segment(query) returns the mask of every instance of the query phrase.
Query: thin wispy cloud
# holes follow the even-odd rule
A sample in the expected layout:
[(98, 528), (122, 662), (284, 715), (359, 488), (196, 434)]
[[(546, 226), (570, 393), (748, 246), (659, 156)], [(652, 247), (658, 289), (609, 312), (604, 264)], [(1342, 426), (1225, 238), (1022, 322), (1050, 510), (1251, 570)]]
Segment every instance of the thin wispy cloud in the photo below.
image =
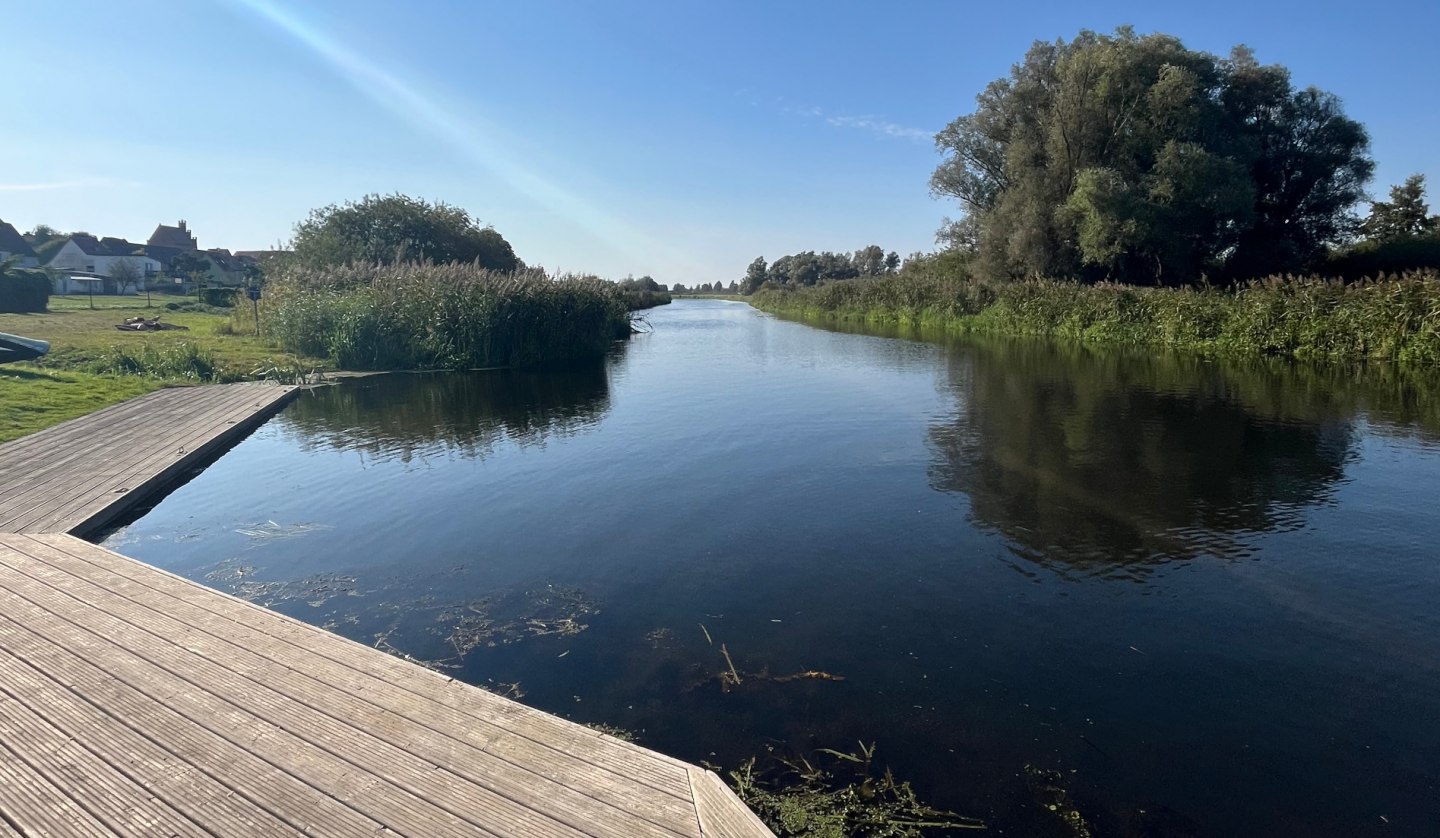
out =
[(925, 143), (932, 142), (935, 132), (928, 130), (900, 124), (872, 115), (848, 115), (828, 114), (819, 106), (783, 106), (781, 111), (810, 119), (820, 120), (833, 127), (866, 131), (880, 137)]
[(873, 116), (826, 116), (825, 121), (832, 126), (865, 130), (882, 136), (927, 143), (933, 140), (934, 132), (895, 123)]
[(80, 178), (67, 180), (29, 183), (0, 183), (0, 192), (4, 193), (53, 191), (79, 189), (110, 188), (120, 188), (133, 187), (141, 185), (133, 181), (111, 178)]

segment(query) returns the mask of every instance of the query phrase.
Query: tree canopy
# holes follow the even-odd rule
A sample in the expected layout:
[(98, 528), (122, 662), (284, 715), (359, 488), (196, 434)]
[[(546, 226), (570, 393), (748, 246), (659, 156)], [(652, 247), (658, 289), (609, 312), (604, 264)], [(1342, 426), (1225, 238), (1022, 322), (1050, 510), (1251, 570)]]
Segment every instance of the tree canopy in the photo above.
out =
[(1440, 216), (1432, 216), (1425, 195), (1425, 176), (1415, 173), (1389, 191), (1389, 201), (1372, 201), (1370, 213), (1360, 227), (1362, 238), (1352, 246), (1336, 251), (1324, 269), (1327, 274), (1349, 279), (1399, 273), (1416, 269), (1440, 269)]
[(1390, 188), (1390, 200), (1372, 202), (1370, 214), (1362, 226), (1362, 231), (1369, 240), (1386, 241), (1422, 236), (1440, 231), (1440, 217), (1430, 217), (1428, 204), (1425, 199), (1425, 175), (1413, 174), (1401, 184)]
[(731, 283), (740, 293), (751, 294), (767, 283), (782, 286), (810, 286), (827, 282), (895, 273), (900, 264), (900, 257), (893, 251), (887, 254), (881, 247), (873, 244), (852, 253), (819, 252), (808, 251), (782, 256), (768, 264), (762, 255), (751, 262), (739, 284)]
[(1110, 36), (1084, 31), (1072, 41), (1037, 42), (1007, 77), (995, 80), (977, 97), (976, 111), (956, 119), (935, 137), (944, 158), (930, 180), (933, 194), (958, 199), (965, 215), (941, 231), (942, 241), (975, 252), (979, 267), (992, 277), (1034, 275), (1175, 284), (1210, 276), (1248, 276), (1307, 268), (1354, 229), (1352, 210), (1373, 170), (1366, 130), (1345, 115), (1337, 97), (1314, 88), (1296, 90), (1285, 67), (1259, 64), (1248, 49), (1238, 46), (1227, 59), (1185, 48), (1178, 38), (1121, 28)]
[(507, 240), (491, 227), (479, 225), (465, 210), (442, 203), (433, 203), (397, 194), (384, 196), (371, 195), (359, 200), (317, 209), (296, 225), (291, 247), (298, 262), (308, 265), (332, 265), (362, 262), (386, 264), (427, 260), (439, 263), (476, 263), (491, 270), (514, 271), (524, 267)]

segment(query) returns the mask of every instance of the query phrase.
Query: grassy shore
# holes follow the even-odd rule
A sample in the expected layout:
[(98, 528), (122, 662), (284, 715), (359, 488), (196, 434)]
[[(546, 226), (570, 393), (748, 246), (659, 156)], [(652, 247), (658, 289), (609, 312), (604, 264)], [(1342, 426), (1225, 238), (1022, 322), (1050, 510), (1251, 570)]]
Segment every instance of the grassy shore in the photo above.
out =
[[(270, 340), (235, 332), (229, 312), (193, 306), (193, 299), (155, 295), (149, 309), (144, 297), (97, 297), (92, 301), (87, 297), (51, 297), (48, 312), (41, 314), (0, 314), (0, 331), (50, 341), (51, 353), (35, 362), (0, 365), (0, 443), (163, 387), (273, 377), (289, 378), (300, 372), (328, 367), (326, 361), (285, 352)], [(114, 326), (133, 316), (158, 317), (186, 330), (139, 333), (117, 331)], [(183, 310), (168, 310), (166, 303), (178, 304)]]
[(1233, 288), (1168, 289), (1110, 285), (1089, 285), (1045, 280), (993, 283), (929, 273), (906, 273), (872, 280), (854, 280), (796, 290), (760, 290), (750, 301), (759, 309), (788, 316), (940, 328), (946, 332), (1043, 337), (1133, 346), (1162, 346), (1203, 352), (1278, 356), (1306, 360), (1345, 361), (1386, 361), (1428, 365), (1440, 363), (1440, 276), (1420, 273), (1348, 284), (1313, 278), (1276, 277)]
[[(0, 331), (50, 341), (51, 353), (35, 362), (0, 366), (0, 443), (162, 387), (259, 379), (298, 380), (315, 371), (490, 367), (549, 364), (603, 356), (614, 340), (631, 333), (631, 302), (616, 284), (580, 277), (553, 279), (540, 273), (496, 274), (466, 265), (400, 265), (286, 271), (269, 279), (261, 306), (260, 335), (248, 304), (229, 310), (199, 305), (191, 298), (156, 295), (148, 306), (145, 297), (53, 297), (45, 314), (0, 314)], [(136, 333), (118, 331), (114, 326), (133, 316), (157, 317), (184, 330)], [(658, 295), (646, 302), (660, 304)]]

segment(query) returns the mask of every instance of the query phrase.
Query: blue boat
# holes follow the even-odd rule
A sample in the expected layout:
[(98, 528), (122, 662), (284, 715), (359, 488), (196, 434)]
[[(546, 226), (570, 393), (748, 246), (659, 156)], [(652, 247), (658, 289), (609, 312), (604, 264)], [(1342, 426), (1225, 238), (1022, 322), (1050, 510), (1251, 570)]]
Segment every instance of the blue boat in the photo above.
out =
[(50, 346), (48, 342), (40, 340), (26, 338), (5, 333), (0, 333), (0, 363), (5, 363), (29, 360), (40, 357), (48, 353)]

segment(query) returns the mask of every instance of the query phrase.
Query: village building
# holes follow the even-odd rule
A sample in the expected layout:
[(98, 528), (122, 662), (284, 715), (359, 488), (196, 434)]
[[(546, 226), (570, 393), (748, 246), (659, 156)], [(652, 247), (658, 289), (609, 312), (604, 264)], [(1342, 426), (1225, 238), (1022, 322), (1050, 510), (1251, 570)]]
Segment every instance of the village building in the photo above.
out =
[[(259, 263), (255, 258), (219, 248), (200, 250), (195, 236), (183, 219), (176, 226), (158, 225), (145, 244), (114, 237), (98, 237), (85, 233), (72, 234), (44, 260), (44, 266), (55, 273), (54, 294), (132, 294), (155, 290), (191, 292), (197, 278), (207, 287), (241, 287), (252, 279)], [(0, 222), (0, 259), (12, 253), (21, 257), (23, 266), (40, 264), (31, 246), (11, 225)], [(123, 261), (135, 266), (138, 276), (133, 283), (115, 279), (115, 267)]]
[[(114, 237), (97, 238), (88, 234), (77, 234), (69, 237), (61, 247), (54, 253), (45, 266), (57, 272), (54, 290), (56, 294), (100, 293), (109, 294), (134, 294), (144, 292), (164, 268), (160, 261), (146, 254), (145, 246)], [(127, 262), (135, 268), (136, 280), (131, 283), (120, 283), (114, 277), (116, 265), (121, 262)]]
[(0, 219), (0, 261), (12, 259), (18, 260), (18, 267), (32, 267), (37, 265), (38, 261), (32, 247), (18, 231), (10, 224)]
[(192, 251), (198, 250), (198, 241), (192, 232), (188, 230), (186, 221), (181, 219), (176, 226), (158, 225), (147, 241), (149, 246)]

